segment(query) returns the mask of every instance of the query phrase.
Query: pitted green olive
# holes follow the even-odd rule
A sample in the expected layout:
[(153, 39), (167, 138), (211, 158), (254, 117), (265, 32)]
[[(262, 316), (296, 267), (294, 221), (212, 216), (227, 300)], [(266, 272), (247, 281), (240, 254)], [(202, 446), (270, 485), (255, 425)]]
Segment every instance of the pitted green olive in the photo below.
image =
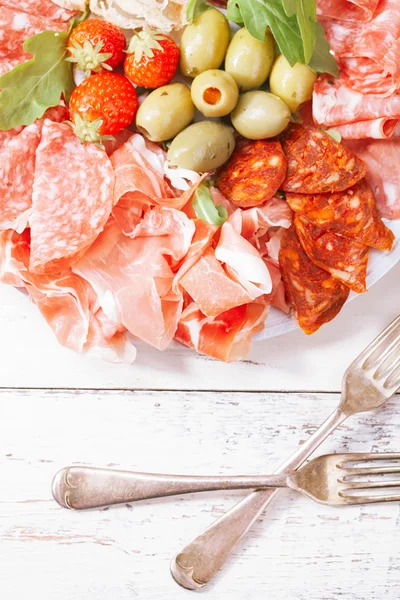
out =
[(235, 146), (235, 141), (232, 128), (223, 124), (211, 121), (203, 121), (192, 124), (179, 134), (172, 142), (168, 151), (168, 159), (171, 165), (196, 171), (202, 173), (215, 170), (221, 166), (230, 158)]
[(287, 126), (289, 122), (291, 114), (287, 105), (278, 97), (271, 93), (263, 91), (252, 91), (244, 94), (240, 97), (237, 105), (231, 116), (233, 126), (244, 137), (255, 140), (273, 137), (281, 133)]
[(223, 62), (230, 39), (230, 29), (228, 21), (222, 13), (215, 9), (209, 9), (199, 15), (195, 20), (193, 24), (187, 26), (182, 35), (180, 47), (181, 57), (180, 64), (180, 68), (183, 75), (194, 78), (201, 73), (209, 69), (218, 69)]
[(174, 137), (188, 125), (193, 120), (195, 112), (195, 108), (191, 98), (191, 93), (187, 86), (181, 83), (173, 83), (159, 88), (151, 92), (145, 99), (138, 110), (136, 118), (136, 125), (139, 131), (151, 141), (158, 142), (168, 140)]
[(270, 77), (270, 86), (271, 92), (280, 97), (289, 107), (292, 112), (296, 112), (301, 105), (312, 97), (313, 87), (318, 75), (312, 71), (307, 65), (296, 63), (292, 68), (284, 56), (280, 55), (276, 60), (273, 66)]
[(221, 117), (230, 113), (235, 107), (237, 103), (239, 94), (238, 87), (232, 76), (222, 70), (212, 69), (204, 72), (197, 76), (193, 81), (191, 88), (191, 93), (192, 101), (200, 112), (207, 117)]
[(232, 75), (241, 90), (244, 91), (260, 87), (266, 80), (269, 74), (275, 58), (275, 46), (273, 37), (270, 31), (266, 30), (265, 42), (262, 42), (256, 39), (248, 32), (246, 28), (242, 28), (233, 37), (228, 48), (225, 60), (225, 71)]

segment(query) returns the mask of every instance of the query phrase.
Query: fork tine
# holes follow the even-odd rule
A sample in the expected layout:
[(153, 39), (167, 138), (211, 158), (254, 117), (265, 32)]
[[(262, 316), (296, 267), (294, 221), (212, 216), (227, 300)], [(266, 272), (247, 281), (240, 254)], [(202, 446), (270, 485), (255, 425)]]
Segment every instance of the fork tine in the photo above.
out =
[(355, 467), (350, 467), (345, 469), (347, 474), (342, 478), (344, 479), (349, 476), (353, 477), (362, 476), (367, 476), (379, 474), (381, 475), (388, 474), (400, 473), (400, 465), (393, 467), (379, 467), (365, 468), (359, 469)]
[(394, 319), (383, 332), (377, 336), (363, 352), (355, 359), (350, 367), (358, 365), (361, 361), (364, 365), (364, 363), (381, 345), (382, 343), (386, 343), (387, 340), (393, 332), (395, 332), (400, 325), (400, 315)]
[(346, 467), (347, 463), (360, 462), (358, 463), (367, 462), (372, 462), (376, 460), (384, 460), (388, 461), (393, 460), (400, 460), (400, 453), (395, 453), (387, 452), (385, 453), (357, 453), (339, 454), (337, 455), (338, 459), (343, 459), (342, 461), (337, 463), (336, 467), (340, 469), (351, 469), (351, 467)]
[(343, 479), (339, 479), (338, 482), (341, 483), (346, 484), (350, 486), (340, 492), (340, 495), (344, 494), (347, 498), (347, 492), (351, 492), (352, 490), (359, 489), (363, 489), (367, 490), (375, 488), (387, 488), (396, 487), (400, 488), (400, 480), (389, 481), (382, 480), (382, 482), (349, 482)]
[[(375, 369), (374, 376), (373, 374), (374, 379), (378, 379), (384, 376), (388, 375), (388, 372), (393, 370), (393, 365), (399, 361), (400, 357), (400, 335), (395, 338), (381, 354), (375, 359), (371, 365), (371, 367)], [(367, 359), (364, 364), (364, 368), (368, 368), (369, 359)]]
[(397, 391), (399, 389), (400, 385), (400, 363), (390, 374), (387, 378), (384, 384), (384, 388), (388, 390), (393, 390)]
[(339, 491), (339, 495), (341, 499), (341, 503), (351, 505), (372, 503), (400, 501), (400, 495), (386, 495), (378, 496), (380, 495), (372, 496), (348, 496), (344, 495)]

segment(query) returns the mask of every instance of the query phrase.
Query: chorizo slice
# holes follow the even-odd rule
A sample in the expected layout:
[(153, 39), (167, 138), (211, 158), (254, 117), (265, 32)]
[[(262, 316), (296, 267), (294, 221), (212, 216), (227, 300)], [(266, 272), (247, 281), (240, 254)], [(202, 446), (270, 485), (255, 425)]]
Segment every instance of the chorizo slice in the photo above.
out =
[(311, 334), (318, 330), (321, 326), (335, 318), (348, 298), (349, 288), (313, 263), (304, 252), (294, 227), (284, 231), (281, 241), (279, 256), (279, 262), (287, 298), (292, 306), (299, 325), (306, 334)]
[(272, 199), (286, 177), (287, 162), (279, 140), (262, 140), (254, 141), (242, 139), (236, 146), (235, 150), (227, 164), (220, 170), (217, 176), (217, 185), (226, 198), (236, 206), (243, 208), (258, 206)]
[(314, 225), (333, 232), (339, 235), (353, 239), (368, 246), (381, 250), (391, 250), (395, 237), (393, 233), (384, 223), (378, 214), (374, 196), (371, 188), (364, 178), (362, 180), (347, 190), (341, 192), (310, 195), (302, 194), (286, 193), (286, 200), (293, 211), (303, 216)]
[(366, 164), (346, 148), (320, 129), (297, 124), (291, 124), (282, 136), (282, 142), (283, 150), (288, 162), (287, 176), (280, 188), (286, 192), (291, 192), (309, 194), (316, 194), (328, 192), (337, 192), (345, 190), (354, 185), (366, 175)]
[(366, 291), (366, 278), (369, 253), (369, 247), (354, 240), (337, 235), (330, 231), (324, 230), (314, 225), (301, 216), (296, 215), (294, 219), (295, 228), (304, 251), (314, 264), (328, 272), (335, 278), (357, 293), (362, 293)]

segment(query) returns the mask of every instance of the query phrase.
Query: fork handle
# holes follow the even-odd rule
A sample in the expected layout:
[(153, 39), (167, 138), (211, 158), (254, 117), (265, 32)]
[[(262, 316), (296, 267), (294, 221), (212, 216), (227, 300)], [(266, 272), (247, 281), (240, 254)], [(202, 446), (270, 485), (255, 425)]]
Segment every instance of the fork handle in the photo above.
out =
[(250, 489), (267, 486), (278, 487), (286, 486), (288, 475), (246, 476), (215, 476), (211, 477), (195, 476), (166, 475), (84, 467), (71, 466), (63, 469), (57, 473), (53, 481), (53, 495), (56, 501), (66, 508), (77, 509), (89, 509), (104, 506), (172, 495), (206, 491), (240, 489)]
[[(263, 512), (276, 493), (277, 489), (262, 489), (252, 493), (238, 503), (184, 548), (173, 560), (171, 564), (171, 573), (176, 582), (183, 587), (193, 590), (197, 590), (205, 586), (216, 574), (222, 567), (236, 546)], [(318, 447), (328, 436), (335, 429), (349, 416), (337, 408), (318, 429), (275, 473), (281, 473), (297, 469)]]

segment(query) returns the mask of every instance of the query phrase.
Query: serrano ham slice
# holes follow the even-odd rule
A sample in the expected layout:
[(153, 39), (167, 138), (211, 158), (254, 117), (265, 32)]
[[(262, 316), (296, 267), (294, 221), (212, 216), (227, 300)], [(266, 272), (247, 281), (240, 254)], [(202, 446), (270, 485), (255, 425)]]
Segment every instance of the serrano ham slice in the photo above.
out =
[(361, 181), (347, 191), (330, 194), (305, 195), (287, 193), (286, 199), (292, 210), (301, 215), (311, 223), (319, 228), (331, 231), (339, 235), (353, 239), (368, 246), (383, 250), (390, 250), (394, 242), (394, 235), (385, 225), (378, 215), (372, 190), (365, 180)]
[(292, 306), (299, 325), (306, 334), (311, 334), (318, 330), (321, 326), (335, 318), (348, 298), (349, 288), (312, 262), (302, 248), (294, 227), (284, 231), (281, 241), (281, 247), (279, 255), (279, 262), (287, 296)]
[(30, 270), (40, 272), (59, 272), (92, 243), (103, 229), (109, 217), (113, 204), (114, 175), (111, 163), (104, 151), (89, 143), (82, 144), (68, 125), (44, 120), (41, 140), (36, 152), (36, 168), (33, 186), (32, 211), (29, 220), (31, 231), (31, 247)]
[(296, 231), (303, 249), (309, 258), (315, 265), (328, 272), (336, 279), (340, 281), (357, 293), (362, 293), (366, 291), (366, 277), (369, 254), (369, 248), (365, 245), (348, 238), (342, 237), (330, 231), (324, 230), (314, 225), (301, 216), (296, 215), (294, 221)]
[(366, 165), (343, 146), (335, 141), (331, 136), (318, 129), (302, 125), (291, 124), (283, 135), (283, 149), (288, 161), (287, 176), (281, 187), (286, 192), (314, 193), (335, 192), (344, 190), (353, 185), (363, 178), (366, 172)]

